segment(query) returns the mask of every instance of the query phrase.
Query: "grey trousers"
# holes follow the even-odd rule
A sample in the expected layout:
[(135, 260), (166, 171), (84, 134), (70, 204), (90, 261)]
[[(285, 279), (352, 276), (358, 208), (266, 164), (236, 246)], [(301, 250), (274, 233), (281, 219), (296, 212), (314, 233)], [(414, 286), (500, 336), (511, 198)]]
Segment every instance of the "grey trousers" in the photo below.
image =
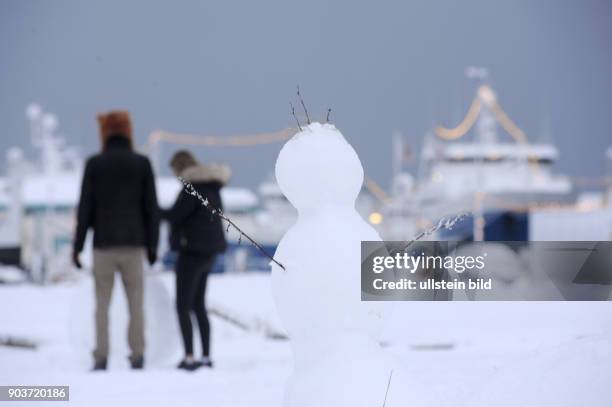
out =
[(94, 249), (93, 256), (93, 271), (95, 282), (96, 308), (95, 312), (96, 332), (96, 346), (93, 357), (97, 360), (107, 358), (109, 351), (109, 344), (108, 313), (114, 281), (115, 271), (120, 273), (127, 298), (129, 310), (128, 343), (132, 353), (130, 358), (137, 358), (143, 356), (145, 344), (144, 337), (143, 283), (143, 260), (144, 252), (142, 248), (121, 247), (117, 248)]

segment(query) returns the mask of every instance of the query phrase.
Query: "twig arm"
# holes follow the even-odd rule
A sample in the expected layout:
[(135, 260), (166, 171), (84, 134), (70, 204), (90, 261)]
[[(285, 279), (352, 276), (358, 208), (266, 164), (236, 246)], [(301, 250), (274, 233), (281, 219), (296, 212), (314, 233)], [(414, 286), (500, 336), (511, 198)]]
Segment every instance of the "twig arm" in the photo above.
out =
[(281, 268), (282, 270), (286, 271), (286, 268), (271, 255), (267, 253), (265, 249), (247, 234), (219, 209), (212, 206), (209, 201), (200, 194), (191, 183), (182, 178), (178, 178), (183, 184), (185, 192), (194, 197), (197, 198), (204, 207), (209, 210), (212, 216), (216, 216), (228, 223), (227, 231), (231, 225), (239, 234), (239, 243), (243, 237), (244, 237), (266, 257)]

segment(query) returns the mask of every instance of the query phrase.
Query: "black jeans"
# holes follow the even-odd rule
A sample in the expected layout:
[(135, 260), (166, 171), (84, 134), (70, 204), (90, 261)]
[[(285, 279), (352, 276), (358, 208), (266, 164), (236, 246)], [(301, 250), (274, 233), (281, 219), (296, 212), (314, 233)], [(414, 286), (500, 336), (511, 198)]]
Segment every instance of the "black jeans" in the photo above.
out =
[(205, 295), (208, 275), (215, 259), (215, 255), (206, 256), (186, 253), (179, 253), (176, 266), (176, 305), (180, 327), (186, 355), (193, 355), (193, 337), (191, 317), (191, 311), (195, 314), (199, 327), (202, 344), (202, 348), (203, 356), (208, 357), (210, 349), (210, 327), (205, 305)]

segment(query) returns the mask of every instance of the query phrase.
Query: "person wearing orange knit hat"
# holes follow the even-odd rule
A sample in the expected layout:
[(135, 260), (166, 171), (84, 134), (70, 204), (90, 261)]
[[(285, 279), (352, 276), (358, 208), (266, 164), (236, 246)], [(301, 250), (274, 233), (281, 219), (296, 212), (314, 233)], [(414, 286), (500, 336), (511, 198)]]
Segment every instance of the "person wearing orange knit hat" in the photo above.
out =
[(108, 332), (108, 311), (116, 272), (120, 273), (128, 301), (130, 317), (128, 329), (128, 341), (132, 353), (129, 358), (133, 369), (143, 369), (144, 359), (143, 262), (144, 255), (151, 265), (156, 262), (159, 228), (159, 214), (153, 173), (149, 160), (132, 150), (133, 140), (132, 127), (129, 112), (119, 110), (98, 115), (102, 151), (88, 159), (85, 167), (77, 216), (77, 221), (72, 258), (75, 266), (81, 268), (79, 254), (83, 248), (87, 231), (93, 229), (93, 272), (95, 283), (96, 307), (95, 315), (96, 327), (96, 347), (94, 351), (94, 370), (106, 370), (109, 349)]

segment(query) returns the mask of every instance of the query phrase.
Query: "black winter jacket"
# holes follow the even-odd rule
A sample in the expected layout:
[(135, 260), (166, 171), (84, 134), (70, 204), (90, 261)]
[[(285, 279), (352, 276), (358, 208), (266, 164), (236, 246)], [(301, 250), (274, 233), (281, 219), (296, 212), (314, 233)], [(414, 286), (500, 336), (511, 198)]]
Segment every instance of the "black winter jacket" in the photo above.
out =
[(120, 135), (109, 137), (103, 152), (88, 158), (84, 173), (81, 194), (78, 210), (74, 249), (77, 254), (82, 250), (87, 231), (91, 227), (94, 232), (93, 246), (97, 248), (112, 247), (145, 247), (149, 253), (156, 253), (159, 234), (159, 214), (153, 173), (149, 160), (144, 156), (132, 151), (129, 140)]
[[(190, 195), (182, 190), (171, 209), (162, 212), (162, 216), (170, 222), (170, 246), (173, 251), (201, 255), (212, 255), (226, 251), (227, 244), (221, 220), (202, 205), (197, 198)], [(223, 210), (220, 192), (221, 187), (229, 180), (230, 172), (227, 166), (211, 165), (198, 165), (187, 168), (180, 176), (191, 183), (202, 196), (207, 199), (212, 207)]]

